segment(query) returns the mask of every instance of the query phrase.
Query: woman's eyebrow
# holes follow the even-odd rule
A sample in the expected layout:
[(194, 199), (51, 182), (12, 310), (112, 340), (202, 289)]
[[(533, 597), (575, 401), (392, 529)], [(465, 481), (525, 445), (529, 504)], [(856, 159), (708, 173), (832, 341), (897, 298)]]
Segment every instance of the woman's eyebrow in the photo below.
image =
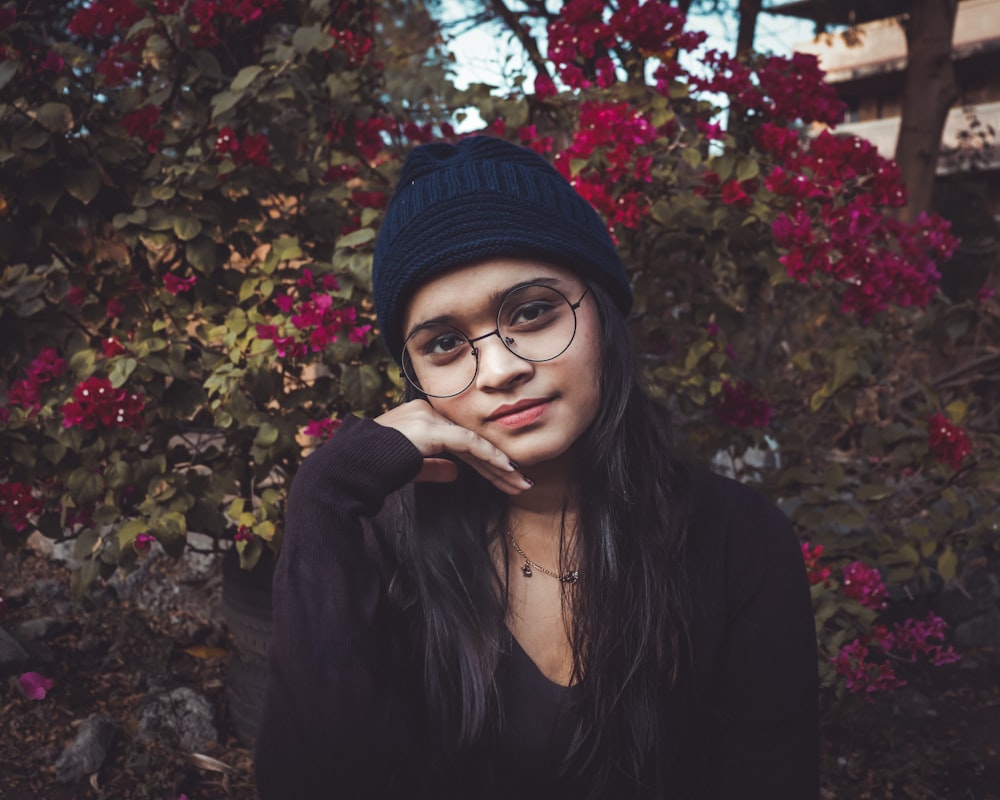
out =
[[(554, 277), (539, 277), (520, 281), (512, 285), (496, 290), (489, 295), (488, 302), (493, 308), (497, 308), (507, 295), (516, 290), (529, 286), (545, 286), (556, 287), (563, 283), (561, 279)], [(405, 333), (404, 340), (420, 329), (435, 325), (447, 325), (460, 330), (459, 321), (455, 314), (450, 311), (415, 323)]]

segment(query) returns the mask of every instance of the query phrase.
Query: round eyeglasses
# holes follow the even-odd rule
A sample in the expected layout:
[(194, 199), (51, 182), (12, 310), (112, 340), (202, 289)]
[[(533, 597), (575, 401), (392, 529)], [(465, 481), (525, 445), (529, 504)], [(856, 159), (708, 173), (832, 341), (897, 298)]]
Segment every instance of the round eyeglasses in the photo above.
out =
[(555, 359), (567, 350), (574, 339), (577, 325), (576, 312), (589, 290), (589, 286), (575, 304), (558, 290), (543, 284), (529, 284), (515, 288), (504, 296), (497, 312), (497, 325), (494, 330), (473, 339), (449, 325), (434, 322), (422, 325), (412, 332), (405, 341), (402, 357), (402, 369), (407, 380), (424, 395), (437, 398), (453, 397), (467, 390), (476, 379), (479, 365), (479, 352), (476, 343), (495, 335), (512, 354), (528, 362), (545, 362)]

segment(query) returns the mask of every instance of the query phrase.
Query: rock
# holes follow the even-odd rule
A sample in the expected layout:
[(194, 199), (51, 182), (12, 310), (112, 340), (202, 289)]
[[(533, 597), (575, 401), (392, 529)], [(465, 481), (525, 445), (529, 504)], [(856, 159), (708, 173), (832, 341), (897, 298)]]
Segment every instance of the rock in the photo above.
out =
[(954, 643), (959, 648), (989, 646), (1000, 645), (1000, 609), (994, 607), (985, 613), (967, 620), (954, 627)]
[(972, 572), (963, 582), (963, 586), (949, 585), (935, 604), (937, 612), (952, 625), (971, 619), (1000, 605), (1000, 578), (987, 568), (980, 568)]
[(54, 637), (69, 629), (70, 625), (68, 620), (58, 617), (39, 617), (22, 623), (17, 627), (18, 636), (25, 641), (38, 641)]
[(1, 628), (0, 629), (0, 670), (7, 670), (15, 668), (24, 663), (29, 659), (29, 655), (22, 644)]
[(40, 532), (35, 529), (30, 535), (26, 541), (26, 546), (38, 555), (44, 558), (51, 558), (54, 552), (55, 546), (54, 541), (46, 537)]
[(179, 745), (189, 752), (201, 751), (208, 742), (217, 741), (218, 737), (211, 703), (206, 697), (185, 686), (170, 691), (158, 693), (147, 697), (139, 713), (137, 728), (137, 738), (141, 741), (164, 741)]
[(66, 746), (55, 763), (56, 779), (63, 783), (74, 783), (86, 775), (91, 774), (99, 770), (106, 758), (116, 735), (116, 728), (108, 717), (98, 714), (92, 714), (81, 725), (74, 740)]

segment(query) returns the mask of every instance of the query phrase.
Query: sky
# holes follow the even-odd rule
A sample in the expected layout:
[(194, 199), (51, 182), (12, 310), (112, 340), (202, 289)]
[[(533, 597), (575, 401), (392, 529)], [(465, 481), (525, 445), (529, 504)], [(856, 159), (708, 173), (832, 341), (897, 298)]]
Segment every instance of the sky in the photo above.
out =
[[(449, 45), (456, 58), (456, 82), (459, 88), (478, 81), (496, 86), (504, 83), (504, 74), (519, 71), (522, 52), (507, 34), (497, 35), (497, 28), (482, 26), (460, 33), (457, 24), (449, 33)], [(813, 23), (762, 13), (758, 20), (755, 45), (758, 51), (770, 51), (780, 55), (790, 55), (794, 44), (812, 39)], [(692, 15), (689, 21), (689, 28), (706, 31), (710, 35), (706, 47), (732, 52), (736, 38), (737, 22), (735, 15)], [(460, 0), (443, 0), (441, 17), (444, 22), (462, 20), (468, 13), (467, 6)]]

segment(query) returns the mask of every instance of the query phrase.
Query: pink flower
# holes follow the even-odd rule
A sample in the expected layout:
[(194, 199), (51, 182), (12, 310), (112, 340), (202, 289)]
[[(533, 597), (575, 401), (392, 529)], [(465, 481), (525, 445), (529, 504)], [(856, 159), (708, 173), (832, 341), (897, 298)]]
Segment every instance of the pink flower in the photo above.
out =
[(327, 439), (334, 434), (341, 424), (342, 420), (331, 418), (332, 419), (316, 420), (310, 421), (303, 430), (306, 435), (321, 439)]
[(143, 553), (148, 552), (151, 546), (156, 540), (155, 536), (145, 532), (137, 534), (133, 544), (134, 548), (139, 552)]
[(873, 662), (869, 660), (870, 649), (859, 639), (841, 647), (837, 655), (832, 659), (837, 673), (844, 678), (846, 688), (853, 693), (871, 693), (899, 688), (906, 685), (906, 681), (898, 678), (889, 662), (885, 661)]
[(36, 672), (27, 672), (20, 675), (19, 682), (22, 690), (28, 699), (39, 701), (44, 700), (48, 692), (53, 686), (52, 680)]
[(253, 535), (249, 528), (245, 525), (240, 525), (233, 538), (235, 542), (245, 542), (253, 539)]
[(859, 561), (854, 561), (844, 567), (842, 588), (845, 595), (874, 610), (886, 609), (888, 595), (881, 575), (877, 569), (868, 566)]
[(935, 457), (940, 461), (949, 465), (956, 470), (961, 466), (962, 462), (972, 451), (972, 444), (966, 432), (952, 423), (941, 412), (927, 418), (930, 447)]
[(722, 202), (728, 204), (745, 206), (750, 204), (751, 199), (745, 191), (742, 183), (734, 179), (729, 181), (722, 186), (721, 195)]

